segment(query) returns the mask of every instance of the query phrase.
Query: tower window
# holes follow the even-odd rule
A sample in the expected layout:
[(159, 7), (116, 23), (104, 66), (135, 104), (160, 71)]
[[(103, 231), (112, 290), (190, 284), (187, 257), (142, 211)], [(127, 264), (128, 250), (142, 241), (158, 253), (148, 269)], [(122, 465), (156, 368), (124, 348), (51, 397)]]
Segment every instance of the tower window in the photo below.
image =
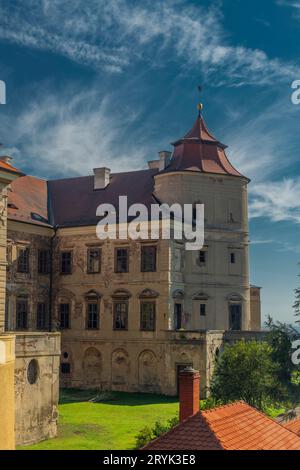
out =
[(202, 250), (199, 253), (199, 262), (202, 264), (206, 264), (206, 251)]
[(206, 316), (206, 304), (200, 304), (200, 316)]
[(236, 259), (235, 258), (235, 253), (230, 253), (230, 262), (231, 264), (235, 264)]
[(71, 274), (72, 270), (72, 253), (71, 251), (67, 251), (65, 252), (61, 252), (60, 257), (60, 270), (61, 274)]
[(18, 251), (17, 270), (21, 273), (28, 273), (29, 271), (29, 248), (20, 248)]

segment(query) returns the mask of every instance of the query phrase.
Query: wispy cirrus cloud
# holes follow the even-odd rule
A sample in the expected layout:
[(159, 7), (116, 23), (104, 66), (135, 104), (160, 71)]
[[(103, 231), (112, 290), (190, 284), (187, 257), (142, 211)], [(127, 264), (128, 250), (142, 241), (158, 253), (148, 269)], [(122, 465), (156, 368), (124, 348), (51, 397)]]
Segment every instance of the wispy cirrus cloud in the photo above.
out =
[(66, 176), (83, 175), (91, 173), (93, 167), (108, 166), (116, 172), (137, 169), (145, 165), (146, 156), (149, 152), (149, 146), (143, 146), (141, 139), (137, 147), (134, 137), (126, 135), (128, 127), (138, 118), (138, 110), (122, 109), (115, 113), (111, 97), (101, 97), (96, 87), (87, 91), (78, 91), (78, 89), (70, 89), (66, 92), (48, 91), (44, 89), (42, 93), (38, 93), (28, 106), (21, 111), (18, 116), (0, 115), (0, 129), (6, 136), (6, 147), (1, 150), (1, 154), (8, 154), (13, 156), (18, 167), (28, 169), (29, 173), (49, 178)]
[(56, 0), (27, 0), (26, 4), (20, 0), (16, 0), (13, 4), (6, 2), (0, 6), (1, 21), (0, 32), (0, 39), (37, 49), (48, 50), (66, 57), (81, 64), (111, 72), (120, 72), (138, 62), (159, 66), (180, 58), (183, 68), (199, 66), (199, 71), (216, 84), (230, 83), (234, 85), (271, 83), (275, 80), (285, 80), (294, 78), (299, 73), (300, 68), (292, 64), (283, 62), (276, 57), (270, 58), (263, 50), (247, 48), (238, 44), (232, 44), (222, 26), (221, 4), (208, 8), (192, 5), (187, 1), (141, 2), (121, 0), (113, 0), (109, 2), (98, 0), (63, 2)]
[(251, 191), (252, 196), (250, 200), (249, 210), (251, 218), (262, 217), (269, 218), (272, 222), (291, 221), (297, 224), (300, 224), (300, 177), (297, 178), (288, 178), (278, 181), (266, 181), (261, 183), (255, 184)]

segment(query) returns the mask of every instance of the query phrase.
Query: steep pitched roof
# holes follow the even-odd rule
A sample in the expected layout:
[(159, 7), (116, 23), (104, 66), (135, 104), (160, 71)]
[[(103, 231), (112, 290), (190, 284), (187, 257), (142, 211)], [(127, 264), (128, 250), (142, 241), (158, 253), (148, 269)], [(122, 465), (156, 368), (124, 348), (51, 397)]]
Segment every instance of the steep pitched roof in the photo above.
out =
[(8, 215), (9, 219), (15, 220), (23, 222), (41, 225), (49, 225), (48, 218), (47, 197), (48, 199), (47, 188), (47, 181), (30, 176), (24, 176), (16, 179), (11, 185), (11, 189), (8, 193)]
[(165, 171), (178, 171), (187, 170), (208, 173), (220, 174), (243, 177), (243, 175), (237, 171), (229, 161), (225, 152), (226, 146), (216, 139), (207, 128), (202, 115), (198, 115), (194, 125), (190, 131), (182, 138), (173, 143), (174, 149), (170, 164)]
[(300, 450), (300, 438), (292, 432), (244, 402), (238, 402), (201, 412), (200, 412), (184, 421), (143, 448), (147, 450), (181, 450)]
[(290, 431), (291, 431), (295, 433), (299, 436), (300, 436), (300, 417), (295, 419), (294, 419), (284, 424), (284, 427)]

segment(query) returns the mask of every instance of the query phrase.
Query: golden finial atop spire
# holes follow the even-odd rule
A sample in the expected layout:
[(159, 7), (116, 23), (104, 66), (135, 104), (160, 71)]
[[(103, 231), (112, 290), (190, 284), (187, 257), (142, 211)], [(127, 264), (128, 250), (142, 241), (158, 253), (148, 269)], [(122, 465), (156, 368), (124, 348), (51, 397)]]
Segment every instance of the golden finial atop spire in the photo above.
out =
[[(201, 114), (203, 107), (203, 105), (200, 101), (197, 105), (198, 112), (199, 114), (199, 116), (200, 118)], [(200, 85), (197, 86), (198, 90), (200, 96), (202, 91), (202, 86)]]

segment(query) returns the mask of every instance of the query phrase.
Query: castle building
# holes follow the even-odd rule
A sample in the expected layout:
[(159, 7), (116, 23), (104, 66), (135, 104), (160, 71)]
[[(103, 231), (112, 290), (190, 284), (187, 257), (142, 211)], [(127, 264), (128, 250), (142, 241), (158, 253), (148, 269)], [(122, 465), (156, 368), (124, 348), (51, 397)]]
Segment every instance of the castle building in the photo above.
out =
[[(171, 394), (177, 394), (178, 374), (182, 368), (190, 365), (199, 370), (202, 377), (202, 394), (207, 390), (216, 355), (226, 342), (242, 338), (254, 338), (260, 335), (260, 289), (249, 284), (247, 190), (249, 180), (232, 166), (225, 153), (226, 146), (216, 139), (207, 128), (200, 112), (194, 125), (184, 137), (175, 141), (173, 153), (166, 151), (159, 152), (159, 159), (148, 162), (148, 169), (113, 174), (108, 167), (95, 168), (94, 175), (47, 181), (31, 176), (20, 176), (12, 181), (8, 192), (7, 265), (5, 314), (5, 330), (24, 337), (29, 334), (51, 335), (57, 329), (61, 330), (62, 339), (60, 363), (61, 386), (110, 390), (137, 391)], [(205, 243), (201, 250), (186, 250), (184, 240), (164, 239), (151, 240), (113, 239), (100, 240), (96, 235), (97, 207), (105, 202), (117, 207), (120, 194), (128, 197), (128, 205), (143, 203), (148, 209), (154, 203), (204, 204), (205, 218)]]

